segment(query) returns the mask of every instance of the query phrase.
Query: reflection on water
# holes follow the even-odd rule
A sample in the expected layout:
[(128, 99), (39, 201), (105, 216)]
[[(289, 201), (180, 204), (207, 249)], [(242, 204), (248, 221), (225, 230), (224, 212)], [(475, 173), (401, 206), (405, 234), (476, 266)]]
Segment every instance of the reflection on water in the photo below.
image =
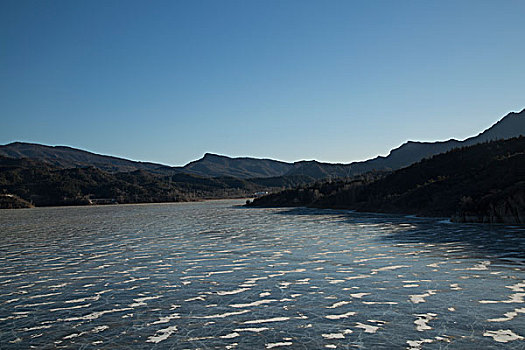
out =
[(311, 209), (249, 209), (238, 207), (239, 201), (219, 201), (206, 203), (33, 209), (0, 212), (0, 343), (3, 348), (191, 348), (298, 348), (302, 349), (369, 348), (494, 348), (525, 349), (525, 231), (523, 227), (450, 224), (441, 220)]

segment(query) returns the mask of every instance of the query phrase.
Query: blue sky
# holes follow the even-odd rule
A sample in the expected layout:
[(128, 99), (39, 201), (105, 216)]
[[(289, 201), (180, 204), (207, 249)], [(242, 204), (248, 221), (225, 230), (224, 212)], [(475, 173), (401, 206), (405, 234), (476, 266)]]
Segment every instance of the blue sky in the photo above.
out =
[(472, 136), (487, 128), (510, 111), (519, 111), (525, 107), (525, 1), (291, 1), (131, 1), (45, 1), (2, 0), (0, 6), (0, 144), (19, 141), (72, 146), (99, 153), (180, 166), (209, 152), (235, 156), (253, 156), (291, 161), (309, 159), (332, 162), (349, 162), (384, 155), (407, 140), (431, 141)]

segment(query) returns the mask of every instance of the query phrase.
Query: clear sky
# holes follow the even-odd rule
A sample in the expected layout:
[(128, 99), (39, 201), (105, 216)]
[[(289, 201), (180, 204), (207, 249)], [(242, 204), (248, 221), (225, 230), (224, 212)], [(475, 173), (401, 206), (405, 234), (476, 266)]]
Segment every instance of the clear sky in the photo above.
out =
[(525, 107), (525, 0), (381, 1), (322, 1), (292, 0), (186, 1), (78, 0), (50, 1), (2, 0), (0, 4), (0, 144), (18, 141), (71, 146), (100, 153), (179, 166), (200, 157), (206, 152), (292, 161), (306, 159), (334, 162), (349, 162), (384, 155), (407, 140), (431, 141), (472, 136), (487, 128), (510, 111), (519, 111)]

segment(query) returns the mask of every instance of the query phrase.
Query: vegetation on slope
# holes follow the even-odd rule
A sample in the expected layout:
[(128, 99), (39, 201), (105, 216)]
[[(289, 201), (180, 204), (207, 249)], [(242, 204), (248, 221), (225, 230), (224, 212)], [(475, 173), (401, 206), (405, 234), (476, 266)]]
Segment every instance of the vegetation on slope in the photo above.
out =
[(379, 178), (358, 178), (333, 182), (319, 182), (312, 185), (269, 195), (255, 200), (249, 205), (258, 206), (309, 206), (327, 208), (343, 208), (361, 211), (413, 214), (425, 216), (442, 216), (451, 217), (456, 221), (525, 223), (525, 204), (525, 137), (520, 137), (508, 140), (485, 143), (453, 150), (419, 162)]
[(108, 203), (140, 203), (188, 201), (204, 199), (239, 198), (252, 196), (255, 192), (277, 190), (313, 181), (311, 177), (299, 176), (246, 179), (239, 179), (225, 176), (213, 178), (181, 173), (166, 174), (162, 172), (141, 170), (114, 173), (105, 171), (95, 167), (73, 168), (65, 168), (30, 159), (15, 159), (0, 156), (0, 191), (3, 195), (0, 208), (11, 208), (26, 207), (32, 204), (36, 206), (77, 205)]
[(202, 176), (213, 177), (228, 176), (245, 179), (252, 178), (283, 176), (288, 170), (292, 168), (292, 164), (269, 159), (260, 159), (244, 157), (238, 158), (233, 158), (221, 155), (206, 153), (203, 158), (189, 163), (182, 168), (181, 171), (192, 174)]
[(9, 209), (14, 209), (29, 208), (33, 207), (33, 205), (17, 196), (12, 194), (0, 194), (0, 208)]
[(11, 158), (20, 159), (26, 158), (45, 163), (51, 166), (55, 166), (61, 168), (86, 167), (92, 166), (104, 171), (111, 172), (121, 172), (139, 170), (147, 170), (151, 171), (164, 166), (160, 164), (133, 161), (116, 157), (96, 154), (86, 151), (65, 146), (50, 146), (32, 143), (14, 142), (9, 144), (0, 146), (0, 156)]

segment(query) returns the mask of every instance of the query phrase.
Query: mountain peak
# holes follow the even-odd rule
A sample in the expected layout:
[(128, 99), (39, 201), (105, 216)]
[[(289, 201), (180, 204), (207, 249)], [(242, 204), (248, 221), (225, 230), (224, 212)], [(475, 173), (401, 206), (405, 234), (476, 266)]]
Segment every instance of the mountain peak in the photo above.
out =
[(219, 158), (222, 159), (227, 158), (231, 158), (223, 155), (221, 155), (208, 152), (206, 152), (203, 157), (202, 159), (215, 159)]

